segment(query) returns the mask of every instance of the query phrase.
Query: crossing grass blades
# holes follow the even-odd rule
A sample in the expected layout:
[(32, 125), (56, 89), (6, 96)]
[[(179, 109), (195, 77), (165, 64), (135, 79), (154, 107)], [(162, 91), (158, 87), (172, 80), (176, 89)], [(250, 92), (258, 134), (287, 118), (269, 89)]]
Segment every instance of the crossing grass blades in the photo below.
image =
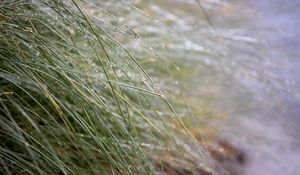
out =
[[(126, 25), (126, 21), (120, 21), (107, 11), (103, 10), (102, 4), (94, 4), (105, 19), (111, 19), (110, 24), (97, 21), (89, 15), (84, 7), (87, 4), (92, 5), (94, 1), (24, 0), (2, 0), (0, 4), (0, 156), (0, 174), (65, 174), (154, 174), (166, 172), (197, 174), (205, 168), (210, 171), (201, 145), (188, 130), (173, 104), (168, 98), (163, 89), (158, 86), (157, 82), (159, 77), (150, 76), (147, 70), (156, 68), (143, 63), (143, 57), (135, 57), (134, 51), (127, 49), (125, 41), (139, 39), (138, 35)], [(125, 28), (126, 32), (115, 36), (116, 29), (121, 31)], [(158, 70), (171, 69), (163, 66)]]

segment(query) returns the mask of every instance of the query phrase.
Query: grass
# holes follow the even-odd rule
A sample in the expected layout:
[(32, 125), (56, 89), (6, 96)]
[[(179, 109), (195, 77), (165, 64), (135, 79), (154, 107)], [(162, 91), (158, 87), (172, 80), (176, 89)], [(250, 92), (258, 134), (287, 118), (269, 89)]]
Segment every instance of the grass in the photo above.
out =
[[(200, 144), (187, 128), (182, 119), (186, 112), (177, 112), (186, 107), (186, 102), (178, 103), (172, 99), (172, 92), (176, 87), (165, 88), (159, 84), (159, 77), (174, 79), (172, 72), (178, 68), (158, 54), (153, 48), (144, 43), (141, 47), (152, 56), (143, 58), (135, 55), (134, 50), (127, 46), (129, 42), (139, 41), (143, 38), (124, 22), (105, 9), (91, 1), (76, 1), (42, 0), (38, 1), (20, 0), (8, 0), (0, 3), (0, 135), (0, 174), (155, 174), (179, 167), (189, 172), (197, 174), (197, 169), (209, 166)], [(94, 10), (102, 15), (89, 14), (89, 10)], [(137, 11), (136, 7), (128, 6)], [(124, 6), (128, 3), (122, 1)]]

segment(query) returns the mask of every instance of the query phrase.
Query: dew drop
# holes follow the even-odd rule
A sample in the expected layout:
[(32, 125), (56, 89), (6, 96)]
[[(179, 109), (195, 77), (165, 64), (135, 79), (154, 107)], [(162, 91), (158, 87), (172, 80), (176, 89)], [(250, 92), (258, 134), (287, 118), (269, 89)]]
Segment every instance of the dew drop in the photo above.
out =
[(89, 15), (94, 15), (95, 14), (95, 10), (90, 10)]
[(32, 28), (28, 28), (28, 32), (32, 33), (33, 31), (33, 29)]
[(75, 30), (73, 28), (69, 28), (69, 31), (71, 35), (74, 35), (75, 34)]

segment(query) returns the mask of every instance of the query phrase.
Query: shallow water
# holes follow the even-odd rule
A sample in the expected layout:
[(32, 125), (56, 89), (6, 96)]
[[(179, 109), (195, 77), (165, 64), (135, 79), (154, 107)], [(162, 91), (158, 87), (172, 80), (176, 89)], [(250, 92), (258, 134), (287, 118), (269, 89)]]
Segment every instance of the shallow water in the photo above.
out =
[[(190, 64), (197, 67), (192, 76), (183, 81), (184, 85), (193, 90), (187, 95), (195, 98), (198, 104), (208, 105), (227, 116), (226, 121), (220, 122), (218, 127), (222, 137), (227, 138), (247, 151), (248, 161), (243, 174), (269, 175), (278, 174), (299, 175), (297, 167), (300, 157), (300, 96), (300, 32), (297, 27), (300, 23), (300, 2), (296, 0), (282, 1), (278, 0), (270, 1), (265, 0), (233, 1), (219, 1), (205, 0), (200, 4), (192, 0), (178, 0), (176, 1), (156, 1), (157, 6), (153, 5), (152, 9), (158, 16), (159, 22), (170, 24), (167, 29), (163, 27), (150, 29), (154, 34), (167, 30), (168, 40), (161, 43), (167, 56), (180, 59), (186, 64)], [(174, 54), (170, 55), (170, 49)], [(158, 33), (157, 37), (161, 37)]]
[(261, 56), (261, 60), (252, 71), (260, 70), (260, 72), (255, 74), (254, 78), (242, 78), (235, 81), (245, 88), (251, 95), (251, 103), (253, 103), (253, 108), (248, 109), (241, 111), (233, 109), (231, 119), (225, 127), (232, 139), (239, 139), (240, 143), (244, 144), (249, 153), (250, 160), (245, 174), (285, 174), (294, 175), (298, 174), (298, 170), (297, 166), (300, 159), (300, 138), (298, 134), (300, 130), (300, 100), (299, 96), (300, 84), (300, 62), (299, 58), (300, 54), (299, 48), (300, 34), (297, 28), (299, 21), (300, 14), (299, 10), (300, 6), (299, 2), (290, 0), (285, 2), (279, 1), (250, 1), (245, 4), (251, 8), (255, 9), (257, 14), (254, 24), (257, 31), (264, 31), (264, 34), (256, 36), (265, 43), (263, 45), (265, 52)]

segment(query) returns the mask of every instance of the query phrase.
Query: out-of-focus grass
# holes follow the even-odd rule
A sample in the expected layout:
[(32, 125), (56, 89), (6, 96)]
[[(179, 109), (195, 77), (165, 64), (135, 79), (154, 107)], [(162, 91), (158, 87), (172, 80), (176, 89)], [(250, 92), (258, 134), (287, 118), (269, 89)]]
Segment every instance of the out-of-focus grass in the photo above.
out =
[[(55, 0), (25, 1), (13, 0), (0, 3), (0, 120), (0, 173), (5, 174), (154, 174), (160, 171), (164, 171), (164, 165), (168, 164), (172, 167), (183, 167), (189, 171), (196, 173), (198, 168), (208, 167), (206, 157), (203, 153), (201, 145), (186, 127), (183, 121), (189, 119), (188, 104), (179, 96), (177, 81), (175, 86), (162, 83), (170, 82), (193, 73), (182, 65), (182, 73), (172, 73), (178, 69), (176, 65), (157, 54), (155, 50), (146, 44), (136, 47), (143, 48), (149, 53), (146, 57), (134, 53), (134, 49), (130, 49), (130, 42), (141, 43), (141, 37), (122, 20), (92, 1), (63, 1)], [(105, 1), (104, 6), (110, 6), (115, 4)], [(129, 5), (122, 1), (124, 5)]]

